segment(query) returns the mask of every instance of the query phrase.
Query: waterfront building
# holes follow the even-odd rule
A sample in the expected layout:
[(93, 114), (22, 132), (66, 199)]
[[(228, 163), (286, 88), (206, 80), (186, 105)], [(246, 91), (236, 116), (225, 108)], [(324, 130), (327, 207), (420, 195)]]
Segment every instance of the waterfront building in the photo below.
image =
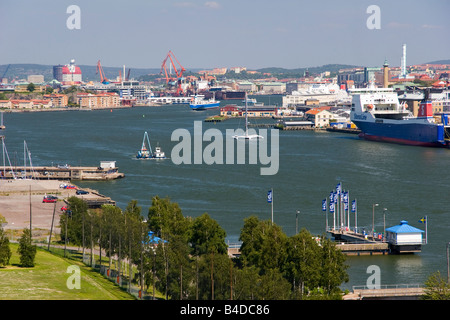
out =
[(5, 108), (10, 109), (12, 105), (10, 100), (0, 100), (0, 109), (4, 109)]
[(44, 99), (51, 100), (53, 106), (63, 107), (67, 107), (68, 103), (68, 96), (65, 94), (49, 94), (43, 96)]
[[(247, 117), (273, 117), (278, 115), (279, 108), (275, 106), (267, 106), (260, 105), (256, 106), (247, 107)], [(220, 108), (220, 116), (240, 117), (245, 116), (245, 107), (240, 106), (234, 105), (227, 105)]]
[(81, 85), (82, 81), (82, 74), (81, 69), (77, 66), (75, 64), (75, 60), (72, 59), (69, 64), (62, 66), (64, 65), (53, 66), (53, 73), (54, 79), (58, 80), (63, 86), (66, 85)]
[(399, 253), (403, 253), (420, 252), (423, 241), (422, 236), (424, 231), (414, 227), (410, 226), (406, 220), (402, 220), (399, 225), (394, 226), (390, 228), (386, 229), (386, 238), (392, 251)]
[(330, 120), (335, 119), (336, 117), (333, 113), (328, 110), (332, 107), (320, 107), (318, 108), (314, 108), (306, 112), (305, 115), (306, 120), (309, 121), (313, 122), (315, 127), (328, 127), (330, 124)]
[(93, 109), (98, 108), (120, 107), (120, 98), (118, 94), (109, 92), (104, 93), (95, 94), (87, 93), (78, 93), (77, 98), (80, 107), (93, 108)]

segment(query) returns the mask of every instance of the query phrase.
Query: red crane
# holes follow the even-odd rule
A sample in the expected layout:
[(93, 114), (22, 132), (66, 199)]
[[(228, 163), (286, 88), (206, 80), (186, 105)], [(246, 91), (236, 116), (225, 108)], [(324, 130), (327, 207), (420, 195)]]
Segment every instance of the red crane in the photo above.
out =
[[(182, 93), (183, 91), (181, 87), (182, 76), (184, 71), (186, 71), (186, 70), (179, 62), (171, 51), (169, 51), (167, 55), (162, 64), (160, 75), (164, 72), (166, 80), (166, 84), (177, 85), (177, 94)], [(176, 78), (173, 77), (171, 73), (167, 71), (167, 62), (169, 58), (171, 65), (173, 68), (175, 72), (176, 76)], [(176, 61), (179, 67), (178, 69), (174, 62), (174, 60)]]
[(101, 65), (100, 60), (99, 60), (97, 64), (96, 74), (100, 73), (101, 82), (104, 84), (109, 84), (109, 79), (107, 79), (103, 71), (103, 69)]

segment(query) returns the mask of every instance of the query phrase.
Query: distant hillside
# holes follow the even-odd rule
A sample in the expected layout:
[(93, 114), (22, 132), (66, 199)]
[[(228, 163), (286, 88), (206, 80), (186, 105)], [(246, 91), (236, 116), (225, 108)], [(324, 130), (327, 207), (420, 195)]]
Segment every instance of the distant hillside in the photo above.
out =
[(303, 74), (307, 70), (311, 74), (319, 74), (326, 71), (330, 71), (331, 73), (339, 71), (341, 69), (355, 68), (360, 66), (351, 65), (335, 64), (327, 64), (327, 65), (312, 67), (308, 67), (292, 69), (279, 68), (275, 67), (258, 69), (257, 71), (263, 73), (279, 74), (288, 75), (292, 75)]
[[(27, 75), (44, 75), (44, 81), (51, 81), (53, 78), (53, 65), (25, 64), (12, 64), (8, 65), (0, 65), (0, 78), (4, 76), (10, 80), (15, 79), (27, 79)], [(78, 65), (81, 69), (83, 81), (96, 81), (100, 80), (100, 75), (96, 73), (97, 66)], [(137, 68), (135, 69), (131, 68), (130, 74), (130, 78), (134, 78), (136, 79), (143, 75), (159, 73), (161, 69), (151, 68)], [(110, 79), (115, 79), (123, 69), (122, 67), (102, 67), (106, 77)], [(126, 73), (128, 73), (129, 68), (126, 67)], [(6, 70), (6, 74), (4, 74)]]
[(427, 64), (450, 64), (450, 59), (446, 59), (448, 60), (441, 60), (429, 62), (425, 63)]

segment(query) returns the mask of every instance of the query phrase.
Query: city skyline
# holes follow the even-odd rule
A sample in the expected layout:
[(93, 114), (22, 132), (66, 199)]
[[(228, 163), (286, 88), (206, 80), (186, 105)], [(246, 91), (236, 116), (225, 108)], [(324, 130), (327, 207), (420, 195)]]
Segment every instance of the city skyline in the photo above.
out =
[[(0, 64), (27, 63), (50, 65), (65, 64), (73, 58), (78, 65), (95, 65), (99, 59), (104, 67), (159, 68), (170, 49), (186, 69), (245, 66), (249, 69), (276, 67), (291, 69), (319, 66), (329, 64), (342, 64), (366, 66), (381, 66), (386, 59), (390, 66), (397, 67), (401, 65), (402, 45), (407, 44), (407, 65), (418, 64), (450, 58), (450, 43), (447, 39), (450, 27), (446, 14), (450, 11), (450, 3), (438, 0), (428, 1), (426, 7), (423, 2), (400, 0), (393, 3), (388, 1), (304, 1), (284, 0), (276, 2), (266, 0), (254, 1), (221, 0), (213, 1), (198, 0), (176, 1), (146, 1), (136, 0), (127, 2), (87, 1), (55, 1), (43, 0), (38, 3), (28, 0), (0, 3), (0, 42), (5, 49), (0, 56)], [(72, 4), (80, 10), (78, 18), (79, 28), (68, 28), (75, 12), (68, 10)], [(370, 11), (370, 6), (376, 6), (380, 12)]]

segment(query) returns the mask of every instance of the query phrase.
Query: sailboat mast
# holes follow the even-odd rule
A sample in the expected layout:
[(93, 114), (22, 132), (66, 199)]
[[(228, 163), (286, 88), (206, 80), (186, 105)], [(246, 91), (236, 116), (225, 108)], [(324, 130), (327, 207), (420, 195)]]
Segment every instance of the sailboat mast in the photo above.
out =
[(245, 132), (247, 136), (248, 133), (248, 122), (247, 107), (247, 91), (245, 94)]

